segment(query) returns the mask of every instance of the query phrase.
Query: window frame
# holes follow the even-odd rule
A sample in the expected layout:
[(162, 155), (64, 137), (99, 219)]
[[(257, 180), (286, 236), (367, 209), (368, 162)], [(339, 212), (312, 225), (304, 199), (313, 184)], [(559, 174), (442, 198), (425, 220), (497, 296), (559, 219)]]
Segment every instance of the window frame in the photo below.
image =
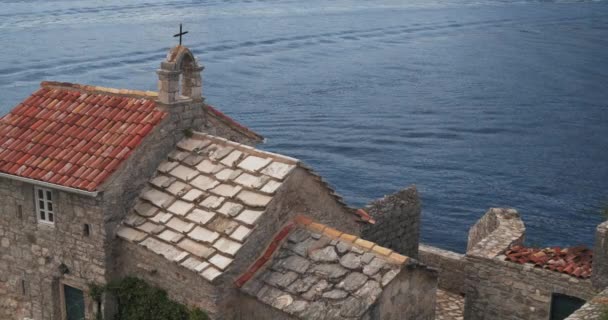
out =
[[(34, 199), (35, 203), (36, 215), (38, 223), (52, 226), (55, 225), (56, 217), (56, 204), (54, 195), (53, 190), (36, 186), (34, 188)], [(42, 193), (42, 199), (38, 196), (41, 191)], [(43, 208), (40, 207), (42, 200)], [(44, 218), (42, 217), (42, 213), (44, 213)]]

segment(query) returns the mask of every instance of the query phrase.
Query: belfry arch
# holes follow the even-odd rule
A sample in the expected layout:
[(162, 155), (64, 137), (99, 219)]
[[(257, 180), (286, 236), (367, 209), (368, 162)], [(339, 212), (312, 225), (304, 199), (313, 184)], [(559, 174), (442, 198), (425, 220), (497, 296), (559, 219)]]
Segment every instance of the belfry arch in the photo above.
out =
[(167, 104), (172, 104), (190, 100), (195, 101), (202, 101), (202, 78), (201, 73), (204, 67), (200, 65), (192, 53), (187, 47), (181, 46), (176, 46), (170, 50), (165, 60), (161, 64), (160, 68), (157, 72), (159, 77), (158, 86), (159, 94), (158, 99), (160, 103)]

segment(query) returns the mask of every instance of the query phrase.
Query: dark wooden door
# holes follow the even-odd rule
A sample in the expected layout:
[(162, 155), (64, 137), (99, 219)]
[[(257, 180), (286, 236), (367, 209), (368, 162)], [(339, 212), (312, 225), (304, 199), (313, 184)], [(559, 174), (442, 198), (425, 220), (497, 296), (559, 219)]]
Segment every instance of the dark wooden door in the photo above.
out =
[(551, 311), (551, 316), (550, 320), (563, 320), (567, 318), (571, 314), (578, 309), (584, 305), (585, 301), (578, 298), (560, 294), (552, 294)]
[(66, 320), (85, 320), (85, 309), (84, 296), (83, 291), (69, 286), (64, 284), (64, 296), (66, 315)]

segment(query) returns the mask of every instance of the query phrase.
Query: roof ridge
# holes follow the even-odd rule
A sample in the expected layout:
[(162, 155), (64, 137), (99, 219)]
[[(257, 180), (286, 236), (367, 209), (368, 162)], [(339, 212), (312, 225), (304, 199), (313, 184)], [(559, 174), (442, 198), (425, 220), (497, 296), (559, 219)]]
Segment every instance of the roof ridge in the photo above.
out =
[(331, 239), (347, 242), (367, 252), (370, 252), (382, 257), (392, 263), (401, 265), (408, 261), (410, 258), (404, 255), (402, 255), (388, 248), (379, 245), (375, 243), (361, 238), (357, 236), (346, 233), (330, 227), (324, 224), (315, 221), (310, 217), (302, 215), (296, 215), (293, 220), (294, 222), (310, 231), (321, 234)]
[(63, 89), (84, 91), (94, 93), (117, 95), (119, 96), (136, 97), (151, 99), (154, 99), (158, 97), (158, 93), (153, 91), (134, 90), (126, 89), (121, 89), (90, 85), (66, 82), (50, 81), (42, 81), (40, 86), (44, 88), (56, 88)]
[(247, 145), (229, 140), (225, 138), (198, 131), (194, 131), (192, 138), (202, 138), (212, 140), (217, 143), (231, 146), (241, 151), (244, 151), (251, 155), (261, 156), (265, 157), (269, 157), (280, 162), (293, 165), (297, 165), (302, 162), (298, 159), (294, 158), (284, 155), (255, 148)]

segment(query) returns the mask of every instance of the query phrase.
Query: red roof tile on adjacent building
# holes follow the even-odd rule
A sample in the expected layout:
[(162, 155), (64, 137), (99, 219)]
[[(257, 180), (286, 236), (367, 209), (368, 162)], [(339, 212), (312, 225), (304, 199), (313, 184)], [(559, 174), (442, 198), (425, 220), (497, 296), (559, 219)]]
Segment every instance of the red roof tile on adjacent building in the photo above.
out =
[(529, 248), (515, 245), (506, 251), (506, 260), (522, 264), (531, 263), (539, 267), (581, 278), (590, 278), (592, 270), (592, 259), (593, 251), (583, 246), (578, 247), (564, 248), (555, 247), (542, 249), (538, 248)]
[(106, 180), (142, 141), (142, 139), (168, 114), (155, 108), (154, 93), (120, 90), (124, 95), (119, 95), (119, 90), (66, 83), (42, 82), (41, 88), (0, 119), (0, 172), (83, 190), (94, 191)]

